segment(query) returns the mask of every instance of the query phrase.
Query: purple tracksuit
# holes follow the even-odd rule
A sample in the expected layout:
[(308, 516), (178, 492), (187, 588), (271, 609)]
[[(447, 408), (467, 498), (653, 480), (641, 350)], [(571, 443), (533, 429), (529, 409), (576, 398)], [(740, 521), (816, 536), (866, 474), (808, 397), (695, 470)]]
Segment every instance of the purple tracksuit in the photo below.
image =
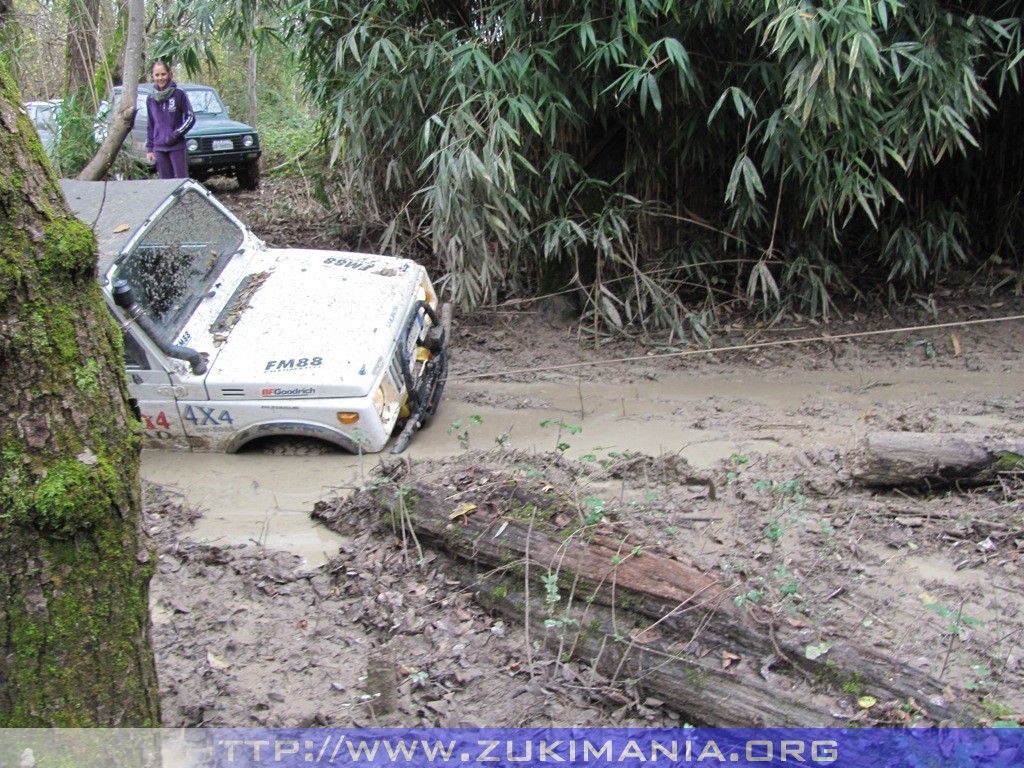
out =
[(154, 152), (158, 173), (161, 178), (188, 178), (187, 155), (183, 136), (195, 125), (195, 117), (187, 95), (171, 80), (166, 87), (173, 92), (164, 101), (158, 101), (151, 93), (147, 99), (147, 152)]

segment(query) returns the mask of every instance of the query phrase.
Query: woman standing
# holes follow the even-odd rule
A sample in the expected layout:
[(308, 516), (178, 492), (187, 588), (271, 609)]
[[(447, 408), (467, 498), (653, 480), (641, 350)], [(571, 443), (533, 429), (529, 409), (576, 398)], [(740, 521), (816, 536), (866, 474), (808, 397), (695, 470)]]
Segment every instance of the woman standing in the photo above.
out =
[(163, 62), (157, 62), (152, 65), (151, 72), (156, 89), (147, 97), (147, 161), (151, 163), (155, 161), (158, 174), (161, 179), (188, 178), (187, 152), (184, 137), (195, 123), (195, 117), (186, 93), (172, 80), (169, 66)]

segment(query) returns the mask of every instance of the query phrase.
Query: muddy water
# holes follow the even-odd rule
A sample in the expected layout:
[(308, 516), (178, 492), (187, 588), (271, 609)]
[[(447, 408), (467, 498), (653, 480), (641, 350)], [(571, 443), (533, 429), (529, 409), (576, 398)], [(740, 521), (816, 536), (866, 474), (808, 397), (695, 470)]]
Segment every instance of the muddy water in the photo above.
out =
[[(433, 425), (415, 436), (406, 454), (411, 458), (434, 458), (504, 442), (516, 448), (544, 451), (561, 447), (569, 457), (601, 457), (625, 450), (653, 454), (677, 452), (696, 467), (709, 467), (735, 453), (748, 454), (828, 445), (844, 451), (877, 420), (906, 408), (928, 407), (941, 412), (947, 423), (988, 430), (1013, 417), (998, 408), (999, 399), (1016, 397), (1020, 390), (1019, 374), (987, 374), (923, 369), (864, 373), (800, 372), (783, 375), (761, 372), (727, 375), (675, 376), (624, 384), (591, 383), (583, 371), (576, 382), (503, 383), (484, 380), (451, 381)], [(308, 513), (317, 500), (350, 491), (361, 483), (378, 459), (338, 454), (310, 457), (197, 454), (145, 451), (141, 476), (181, 492), (188, 503), (205, 511), (191, 538), (219, 545), (255, 543), (296, 553), (308, 567), (315, 567), (337, 552), (342, 539), (311, 521)]]

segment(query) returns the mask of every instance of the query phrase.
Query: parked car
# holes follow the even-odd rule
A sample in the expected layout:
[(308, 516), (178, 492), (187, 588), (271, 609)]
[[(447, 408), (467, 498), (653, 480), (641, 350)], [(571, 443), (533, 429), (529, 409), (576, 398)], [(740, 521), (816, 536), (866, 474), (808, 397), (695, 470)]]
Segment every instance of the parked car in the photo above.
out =
[(405, 448), (414, 431), (433, 417), (444, 386), (448, 364), (447, 333), (451, 309), (442, 305), (424, 267), (406, 258), (360, 253), (267, 247), (205, 188), (191, 179), (102, 182), (60, 181), (71, 208), (95, 230), (99, 245), (98, 275), (108, 306), (123, 330), (129, 392), (142, 422), (146, 447), (232, 452), (266, 437), (310, 438), (355, 452), (381, 452), (398, 425), (405, 425), (393, 445), (396, 453)]
[(37, 131), (46, 154), (52, 159), (57, 151), (59, 140), (59, 133), (58, 120), (63, 100), (57, 99), (45, 101), (28, 101), (23, 104)]
[[(242, 189), (254, 189), (258, 187), (260, 175), (259, 162), (261, 151), (258, 132), (247, 124), (230, 119), (226, 108), (217, 91), (209, 86), (194, 84), (179, 84), (188, 96), (196, 116), (196, 123), (186, 136), (190, 177), (202, 182), (214, 176), (234, 176)], [(137, 112), (134, 125), (123, 147), (137, 163), (155, 171), (155, 167), (146, 162), (146, 148), (148, 117), (145, 100), (153, 90), (153, 84), (139, 84), (137, 95)], [(118, 111), (123, 87), (116, 86), (101, 107), (95, 138), (99, 143), (105, 138)]]

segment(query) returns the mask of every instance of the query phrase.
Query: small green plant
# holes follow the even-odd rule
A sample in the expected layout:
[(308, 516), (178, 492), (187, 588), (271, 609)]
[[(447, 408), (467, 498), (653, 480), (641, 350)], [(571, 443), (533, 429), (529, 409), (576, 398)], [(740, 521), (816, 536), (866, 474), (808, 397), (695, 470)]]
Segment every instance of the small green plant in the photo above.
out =
[(784, 596), (791, 596), (797, 594), (798, 590), (798, 583), (796, 578), (784, 564), (775, 569), (774, 574), (775, 578), (779, 584), (780, 593)]
[(828, 653), (832, 646), (832, 643), (827, 641), (823, 641), (815, 644), (808, 644), (805, 648), (805, 658), (812, 661), (821, 657)]
[(974, 692), (984, 692), (989, 690), (992, 684), (991, 677), (991, 671), (986, 665), (980, 664), (974, 664), (969, 668), (976, 674), (972, 680), (965, 684), (965, 688), (969, 691)]
[[(802, 479), (798, 478), (781, 482), (758, 480), (751, 483), (751, 488), (758, 493), (771, 494), (774, 500), (774, 508), (762, 532), (772, 545), (778, 545), (781, 541), (788, 523), (795, 523), (802, 518), (807, 502), (803, 489)], [(830, 534), (835, 533), (829, 524), (828, 529)]]
[[(470, 446), (470, 434), (468, 426), (463, 430), (463, 423), (460, 419), (450, 423), (447, 433), (450, 435), (455, 434), (459, 443), (460, 447), (467, 451)], [(475, 425), (479, 425), (483, 423), (483, 418), (478, 415), (473, 415), (469, 417), (469, 422)]]
[(560, 452), (564, 452), (572, 446), (563, 440), (563, 433), (570, 436), (575, 435), (582, 431), (582, 427), (577, 425), (571, 425), (564, 422), (560, 419), (548, 419), (541, 422), (540, 426), (545, 429), (552, 427), (557, 427), (556, 444), (556, 449)]
[[(611, 466), (618, 460), (629, 454), (612, 450), (607, 446), (598, 445), (593, 447), (590, 452), (585, 454), (580, 457), (580, 461), (590, 462), (598, 464), (601, 468), (606, 469)], [(604, 457), (600, 456), (602, 452), (606, 452)], [(576, 427), (575, 430), (578, 431), (582, 428)]]
[(741, 608), (746, 606), (749, 604), (758, 604), (762, 598), (762, 592), (756, 589), (752, 589), (745, 593), (737, 596), (733, 600), (735, 606)]
[(969, 627), (983, 625), (984, 621), (963, 614), (962, 605), (956, 610), (952, 610), (936, 602), (925, 605), (926, 609), (935, 611), (945, 623), (942, 625), (943, 633), (951, 635), (963, 640)]
[(607, 501), (599, 497), (589, 497), (584, 500), (589, 512), (584, 521), (585, 526), (595, 525), (601, 521), (605, 513), (607, 506)]
[[(540, 578), (545, 590), (544, 602), (549, 612), (553, 614), (554, 608), (561, 600), (561, 595), (558, 583), (558, 573), (550, 572)], [(579, 621), (567, 615), (552, 615), (543, 622), (546, 628), (562, 631), (577, 625)]]
[(561, 597), (558, 586), (558, 577), (557, 573), (548, 573), (547, 575), (540, 577), (545, 589), (545, 597), (544, 601), (547, 606), (553, 606), (561, 600)]
[(558, 617), (545, 619), (544, 626), (549, 629), (563, 630), (574, 627), (578, 624), (577, 619), (567, 616)]
[(779, 518), (776, 517), (770, 518), (763, 531), (763, 535), (774, 545), (778, 545), (781, 540), (783, 535), (783, 528)]
[(416, 503), (418, 496), (414, 485), (410, 483), (402, 483), (397, 489), (395, 493), (396, 500), (400, 502), (405, 509), (411, 509)]
[(1012, 722), (1012, 727), (1019, 727), (1015, 720), (1012, 720), (1014, 713), (1013, 709), (1005, 703), (994, 701), (988, 698), (984, 698), (981, 703), (982, 708), (995, 720), (1005, 724), (1001, 726), (1004, 727)]
[(841, 690), (848, 695), (858, 697), (862, 694), (863, 688), (860, 682), (856, 680), (849, 680), (842, 683)]
[(959, 605), (955, 611), (948, 608), (937, 602), (928, 602), (925, 607), (938, 613), (944, 623), (941, 625), (943, 633), (949, 637), (942, 666), (938, 674), (939, 680), (943, 679), (953, 648), (955, 639), (964, 640), (969, 627), (983, 624), (982, 620), (968, 616), (963, 613), (964, 600)]
[(739, 475), (738, 468), (748, 463), (749, 459), (735, 452), (730, 456), (729, 461), (733, 468), (728, 471), (726, 475), (728, 484), (732, 484), (738, 480)]

